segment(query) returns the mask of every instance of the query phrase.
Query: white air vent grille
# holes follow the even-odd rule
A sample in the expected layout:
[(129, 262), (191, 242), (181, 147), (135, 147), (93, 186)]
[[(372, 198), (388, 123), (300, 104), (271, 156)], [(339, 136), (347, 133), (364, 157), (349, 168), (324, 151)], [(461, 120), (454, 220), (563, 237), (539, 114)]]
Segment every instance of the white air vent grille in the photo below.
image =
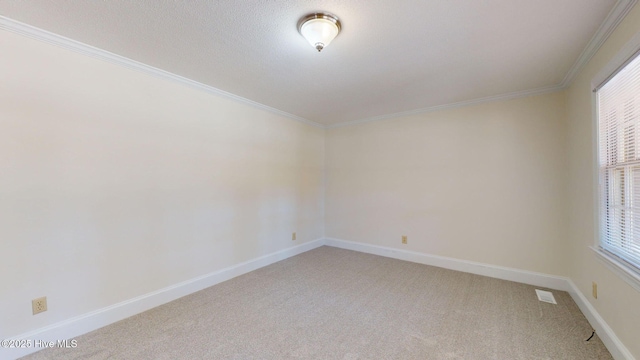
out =
[(540, 301), (549, 303), (553, 304), (557, 304), (557, 303), (552, 293), (548, 291), (546, 291), (535, 289), (537, 296)]

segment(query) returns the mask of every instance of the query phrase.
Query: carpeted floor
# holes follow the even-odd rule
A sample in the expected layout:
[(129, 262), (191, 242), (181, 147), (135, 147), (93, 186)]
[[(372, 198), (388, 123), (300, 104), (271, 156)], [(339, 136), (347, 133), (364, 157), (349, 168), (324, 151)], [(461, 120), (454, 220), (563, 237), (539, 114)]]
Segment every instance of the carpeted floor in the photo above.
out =
[(586, 343), (593, 330), (567, 292), (553, 291), (558, 305), (538, 302), (533, 286), (500, 280), (325, 246), (252, 272), (76, 338), (79, 347), (72, 349), (47, 349), (31, 355), (29, 359), (323, 359), (612, 359), (597, 335)]

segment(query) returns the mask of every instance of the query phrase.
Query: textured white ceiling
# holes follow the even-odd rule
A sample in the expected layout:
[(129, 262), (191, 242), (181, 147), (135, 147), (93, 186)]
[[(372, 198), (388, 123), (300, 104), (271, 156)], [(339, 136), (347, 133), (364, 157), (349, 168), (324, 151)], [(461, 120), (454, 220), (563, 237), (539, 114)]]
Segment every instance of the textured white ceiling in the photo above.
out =
[[(264, 0), (170, 1), (165, 0), (129, 1), (14, 0), (0, 2), (0, 14), (34, 26), (191, 79), (318, 123), (329, 125), (470, 100), (552, 86), (560, 84), (616, 3), (615, 0), (417, 0), (289, 1)], [(326, 11), (336, 14), (343, 23), (342, 33), (321, 53), (316, 52), (297, 32), (296, 24), (301, 17), (313, 11)]]

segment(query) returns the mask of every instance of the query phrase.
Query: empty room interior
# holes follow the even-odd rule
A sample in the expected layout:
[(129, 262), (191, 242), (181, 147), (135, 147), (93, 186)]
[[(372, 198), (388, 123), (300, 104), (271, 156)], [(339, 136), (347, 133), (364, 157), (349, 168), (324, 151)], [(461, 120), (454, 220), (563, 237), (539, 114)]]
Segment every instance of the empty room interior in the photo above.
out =
[(575, 359), (640, 359), (640, 39), (640, 7), (636, 0), (342, 1), (8, 1), (0, 2), (0, 336), (0, 359)]

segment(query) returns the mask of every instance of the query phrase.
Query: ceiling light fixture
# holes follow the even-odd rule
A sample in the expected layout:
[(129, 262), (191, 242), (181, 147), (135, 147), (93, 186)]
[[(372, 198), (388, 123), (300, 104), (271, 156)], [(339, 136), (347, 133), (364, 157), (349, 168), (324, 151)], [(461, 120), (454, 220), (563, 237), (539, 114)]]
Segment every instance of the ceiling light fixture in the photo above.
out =
[(339, 33), (341, 29), (341, 24), (338, 18), (333, 15), (325, 13), (315, 13), (306, 16), (301, 19), (298, 24), (298, 29), (301, 35), (319, 52), (323, 50)]

